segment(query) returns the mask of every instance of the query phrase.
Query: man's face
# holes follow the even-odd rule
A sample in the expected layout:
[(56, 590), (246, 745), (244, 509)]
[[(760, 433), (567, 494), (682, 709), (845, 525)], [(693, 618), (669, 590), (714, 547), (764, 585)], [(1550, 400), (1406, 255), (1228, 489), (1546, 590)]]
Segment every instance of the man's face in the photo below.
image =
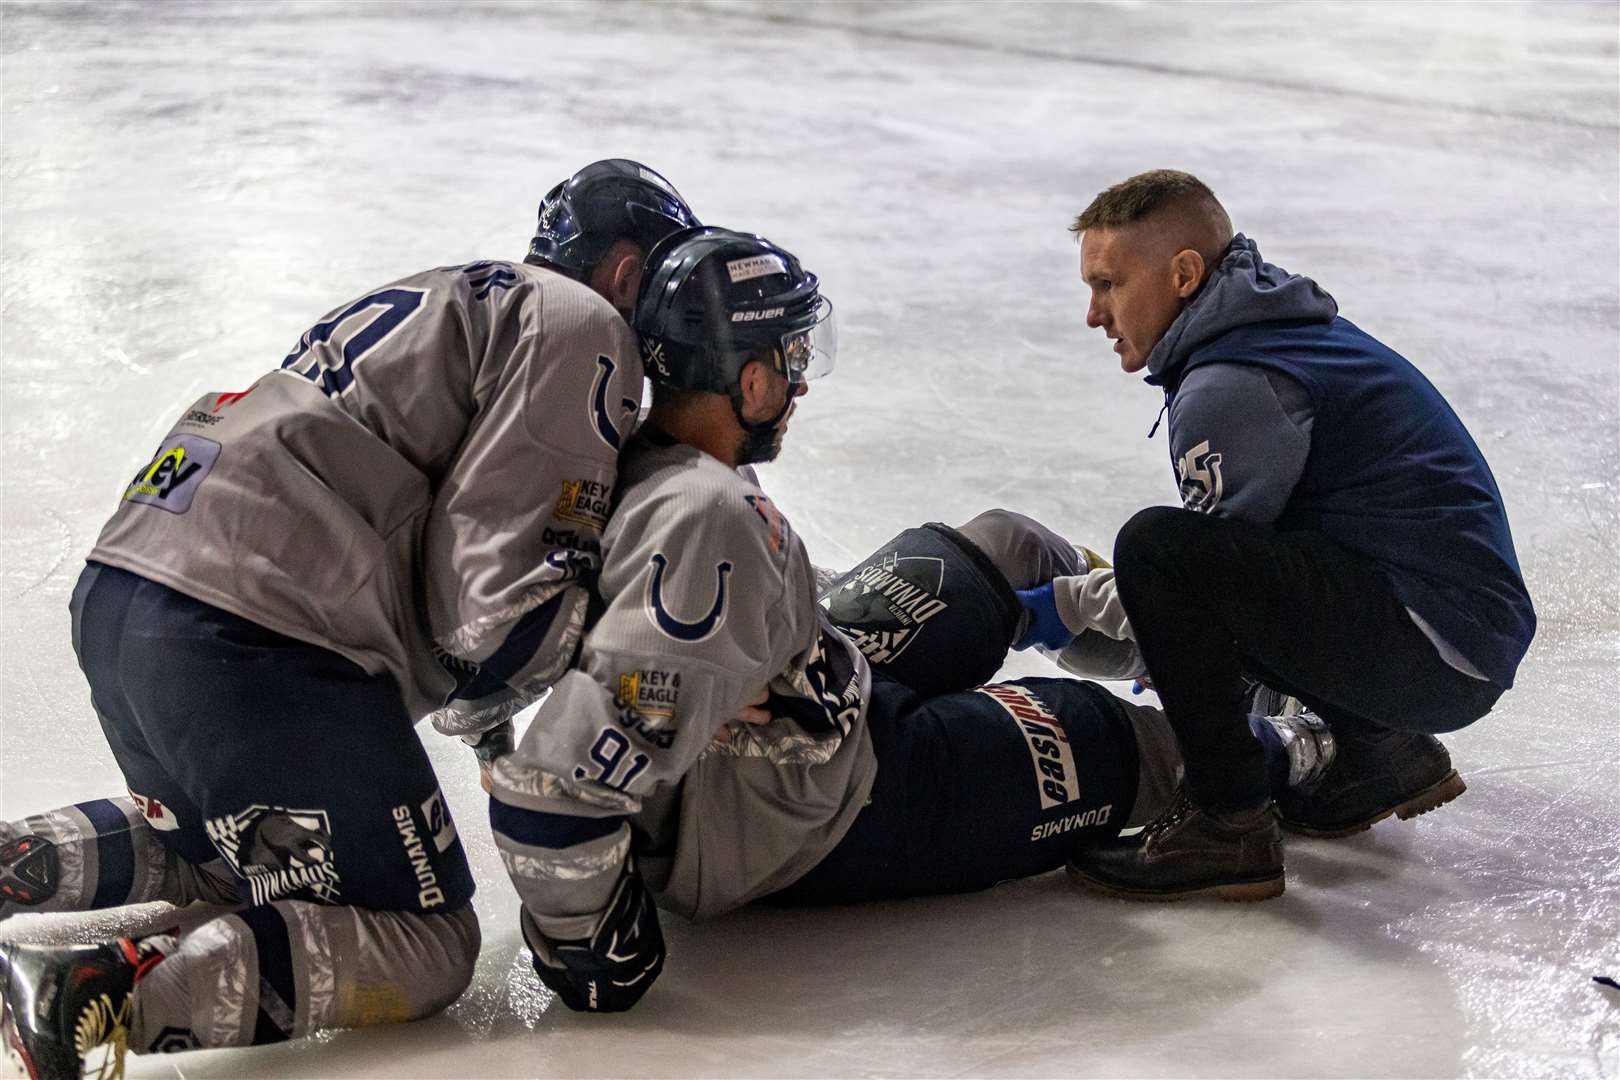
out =
[(1091, 292), (1086, 325), (1105, 330), (1124, 371), (1132, 374), (1145, 368), (1149, 354), (1177, 316), (1183, 304), (1173, 266), (1174, 251), (1157, 250), (1164, 247), (1149, 226), (1133, 225), (1115, 229), (1092, 228), (1083, 235), (1081, 249), (1081, 273)]
[(762, 424), (780, 415), (773, 425), (744, 433), (736, 455), (736, 465), (763, 463), (774, 460), (779, 454), (796, 403), (788, 404), (808, 391), (805, 383), (794, 384), (768, 364), (755, 360), (749, 367), (759, 369), (756, 377), (746, 380), (743, 416), (751, 423)]

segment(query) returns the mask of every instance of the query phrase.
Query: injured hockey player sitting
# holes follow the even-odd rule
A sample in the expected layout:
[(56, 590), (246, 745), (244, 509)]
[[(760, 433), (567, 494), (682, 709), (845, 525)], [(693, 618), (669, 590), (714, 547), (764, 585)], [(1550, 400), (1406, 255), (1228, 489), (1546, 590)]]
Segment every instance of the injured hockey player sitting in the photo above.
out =
[[(1036, 631), (1015, 591), (1069, 578), (1068, 613), (1089, 626), (1063, 654), (1069, 664), (1119, 678), (1140, 673), (1102, 561), (1021, 515), (992, 510), (955, 529), (933, 523), (904, 532), (817, 595), (817, 580), (801, 540), (746, 466), (776, 456), (807, 381), (831, 366), (831, 307), (793, 255), (755, 237), (707, 227), (675, 233), (649, 255), (635, 319), (654, 393), (652, 412), (620, 461), (622, 493), (604, 535), (600, 615), (586, 632), (577, 668), (561, 678), (514, 752), (493, 765), (491, 816), (497, 842), (522, 900), (521, 925), (541, 978), (573, 1009), (612, 1011), (632, 1007), (665, 963), (656, 904), (693, 919), (714, 916), (754, 900), (818, 905), (969, 890), (1062, 867), (1073, 852), (1154, 818), (1171, 800), (1180, 769), (1174, 739), (1161, 714), (1074, 678), (1033, 678), (988, 685), (1010, 646)], [(1297, 769), (1307, 768), (1318, 749), (1307, 728), (1288, 729)], [(1275, 734), (1268, 742), (1286, 763), (1289, 754)]]

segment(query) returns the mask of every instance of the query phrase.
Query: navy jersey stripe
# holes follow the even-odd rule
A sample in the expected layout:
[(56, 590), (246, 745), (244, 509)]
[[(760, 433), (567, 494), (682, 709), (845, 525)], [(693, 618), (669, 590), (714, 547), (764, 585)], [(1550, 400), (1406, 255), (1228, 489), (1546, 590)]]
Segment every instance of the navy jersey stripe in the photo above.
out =
[(292, 1035), (297, 1003), (288, 927), (282, 913), (272, 904), (239, 911), (238, 916), (249, 928), (254, 938), (259, 968), (258, 1007), (253, 1041), (255, 1045), (287, 1041)]
[(96, 834), (97, 875), (95, 893), (90, 907), (97, 910), (128, 904), (134, 883), (135, 857), (130, 823), (121, 808), (111, 800), (102, 799), (76, 804), (75, 808), (89, 820)]
[(482, 672), (508, 683), (534, 656), (542, 645), (568, 591), (563, 591), (529, 612), (518, 621), (499, 648), (480, 664)]
[(490, 798), (490, 821), (495, 832), (524, 845), (557, 849), (569, 847), (610, 835), (618, 830), (625, 818), (618, 816), (596, 818), (557, 814), (515, 807)]

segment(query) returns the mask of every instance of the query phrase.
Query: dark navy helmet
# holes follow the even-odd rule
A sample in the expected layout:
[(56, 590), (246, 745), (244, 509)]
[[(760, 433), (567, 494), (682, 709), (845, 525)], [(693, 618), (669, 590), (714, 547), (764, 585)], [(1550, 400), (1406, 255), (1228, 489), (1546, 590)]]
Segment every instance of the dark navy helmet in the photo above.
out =
[(817, 276), (803, 269), (797, 257), (761, 237), (717, 227), (697, 227), (669, 235), (650, 253), (646, 261), (632, 324), (640, 339), (646, 374), (654, 382), (678, 388), (735, 394), (742, 367), (755, 358), (771, 364), (794, 385), (830, 372), (836, 355), (836, 332), (831, 302), (819, 292)]
[(628, 159), (606, 159), (587, 166), (549, 191), (540, 204), (538, 226), (525, 261), (546, 263), (580, 280), (587, 278), (614, 242), (624, 237), (636, 242), (645, 253), (673, 231), (700, 224), (682, 197), (665, 178), (652, 169)]

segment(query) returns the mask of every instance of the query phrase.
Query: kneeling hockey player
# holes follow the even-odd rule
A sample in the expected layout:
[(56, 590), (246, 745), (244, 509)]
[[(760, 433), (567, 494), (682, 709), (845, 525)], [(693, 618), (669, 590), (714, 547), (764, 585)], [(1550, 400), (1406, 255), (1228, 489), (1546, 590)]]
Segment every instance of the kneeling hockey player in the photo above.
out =
[(285, 1041), (321, 1028), (408, 1020), (441, 1010), (467, 986), (480, 945), (469, 866), (413, 721), (450, 701), (454, 735), (475, 733), (548, 685), (571, 661), (587, 606), (581, 578), (593, 568), (621, 442), (635, 421), (643, 377), (638, 349), (627, 323), (646, 250), (694, 217), (664, 178), (629, 160), (591, 165), (547, 194), (527, 263), (482, 262), (417, 273), (338, 308), (303, 335), (279, 368), (242, 393), (211, 393), (189, 408), (129, 486), (72, 595), (73, 640), (101, 725), (130, 792), (0, 826), (0, 913), (105, 908), (149, 900), (247, 904), (186, 934), (71, 948), (0, 946), (3, 1027), (33, 1077), (79, 1076), (82, 1054), (103, 1042), (147, 1052)]

